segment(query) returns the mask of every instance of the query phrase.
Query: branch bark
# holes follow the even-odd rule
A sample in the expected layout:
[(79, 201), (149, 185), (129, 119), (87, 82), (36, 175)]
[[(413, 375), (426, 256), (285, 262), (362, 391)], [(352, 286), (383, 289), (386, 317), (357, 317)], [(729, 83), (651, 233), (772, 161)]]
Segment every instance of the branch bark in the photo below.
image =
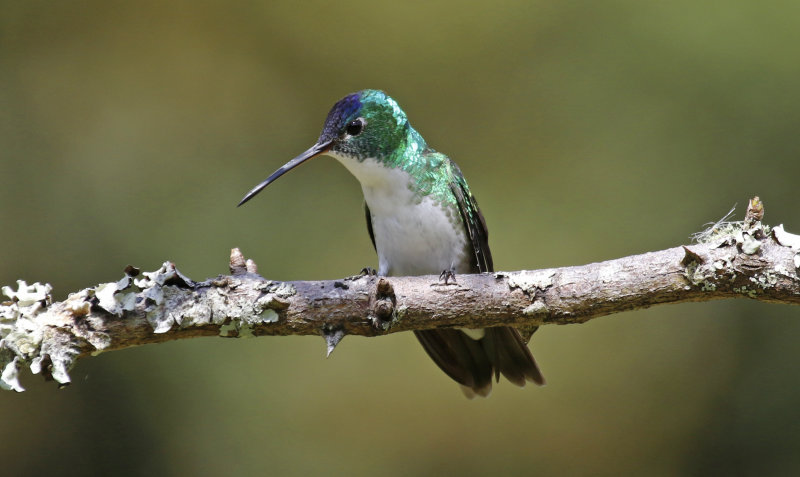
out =
[(744, 297), (767, 302), (800, 304), (800, 236), (786, 233), (781, 225), (771, 229), (761, 224), (759, 214), (749, 212), (744, 222), (719, 222), (699, 235), (700, 243), (581, 266), (475, 275), (458, 275), (456, 284), (442, 284), (436, 276), (410, 277), (357, 276), (338, 280), (281, 282), (260, 277), (253, 262), (244, 260), (237, 248), (231, 252), (230, 274), (197, 283), (182, 275), (170, 261), (158, 270), (145, 274), (130, 266), (121, 280), (80, 290), (61, 302), (50, 302), (50, 285), (18, 283), (17, 290), (2, 288), (10, 300), (0, 304), (0, 388), (23, 391), (17, 377), (23, 365), (64, 386), (70, 382), (68, 372), (78, 358), (132, 346), (202, 336), (237, 337), (271, 335), (322, 335), (327, 341), (329, 354), (345, 335), (375, 336), (395, 332), (442, 327), (480, 327), (510, 325), (524, 329), (539, 325), (581, 323), (600, 316), (662, 304)]

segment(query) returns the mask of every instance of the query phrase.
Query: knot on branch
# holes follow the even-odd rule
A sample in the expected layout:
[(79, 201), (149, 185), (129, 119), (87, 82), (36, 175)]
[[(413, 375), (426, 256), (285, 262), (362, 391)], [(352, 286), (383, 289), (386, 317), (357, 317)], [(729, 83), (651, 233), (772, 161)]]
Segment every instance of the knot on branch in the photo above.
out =
[(370, 305), (370, 316), (376, 328), (386, 329), (393, 318), (396, 302), (396, 298), (393, 287), (387, 278), (382, 277), (378, 280), (375, 291), (374, 299)]

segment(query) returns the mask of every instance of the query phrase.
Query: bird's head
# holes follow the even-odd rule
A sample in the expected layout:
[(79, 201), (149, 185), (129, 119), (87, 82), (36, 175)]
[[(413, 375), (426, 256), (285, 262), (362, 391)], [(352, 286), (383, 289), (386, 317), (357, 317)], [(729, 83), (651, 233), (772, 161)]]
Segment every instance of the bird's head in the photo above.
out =
[(314, 157), (327, 153), (336, 157), (352, 158), (361, 161), (367, 158), (381, 160), (391, 157), (392, 153), (404, 145), (410, 128), (406, 115), (396, 101), (380, 90), (363, 90), (342, 98), (331, 108), (316, 144), (278, 169), (264, 181), (252, 189), (238, 205), (244, 204), (271, 183), (290, 170)]

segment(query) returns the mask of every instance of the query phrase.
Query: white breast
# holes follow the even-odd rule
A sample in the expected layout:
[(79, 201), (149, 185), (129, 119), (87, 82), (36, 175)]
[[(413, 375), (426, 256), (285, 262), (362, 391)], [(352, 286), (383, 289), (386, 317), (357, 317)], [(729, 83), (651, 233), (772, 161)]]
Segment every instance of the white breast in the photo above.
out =
[(412, 178), (402, 169), (389, 169), (373, 158), (360, 162), (352, 158), (335, 156), (361, 183), (365, 199), (371, 213), (373, 230), (379, 261), (379, 273), (383, 275), (409, 275), (438, 274), (445, 270), (453, 269), (458, 273), (469, 273), (468, 243), (464, 227), (453, 227), (452, 222), (458, 213), (455, 207), (446, 207), (430, 197), (419, 197), (410, 186)]

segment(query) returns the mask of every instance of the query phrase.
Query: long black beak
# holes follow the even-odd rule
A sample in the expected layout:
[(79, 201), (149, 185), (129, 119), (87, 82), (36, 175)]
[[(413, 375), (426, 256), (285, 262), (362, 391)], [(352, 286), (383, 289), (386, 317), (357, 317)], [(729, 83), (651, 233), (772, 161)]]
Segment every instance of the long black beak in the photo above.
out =
[(326, 152), (331, 148), (333, 141), (329, 141), (319, 142), (301, 154), (291, 160), (273, 173), (265, 180), (256, 186), (246, 194), (244, 198), (240, 201), (237, 207), (242, 205), (248, 201), (270, 184), (287, 172), (306, 161), (310, 159)]

